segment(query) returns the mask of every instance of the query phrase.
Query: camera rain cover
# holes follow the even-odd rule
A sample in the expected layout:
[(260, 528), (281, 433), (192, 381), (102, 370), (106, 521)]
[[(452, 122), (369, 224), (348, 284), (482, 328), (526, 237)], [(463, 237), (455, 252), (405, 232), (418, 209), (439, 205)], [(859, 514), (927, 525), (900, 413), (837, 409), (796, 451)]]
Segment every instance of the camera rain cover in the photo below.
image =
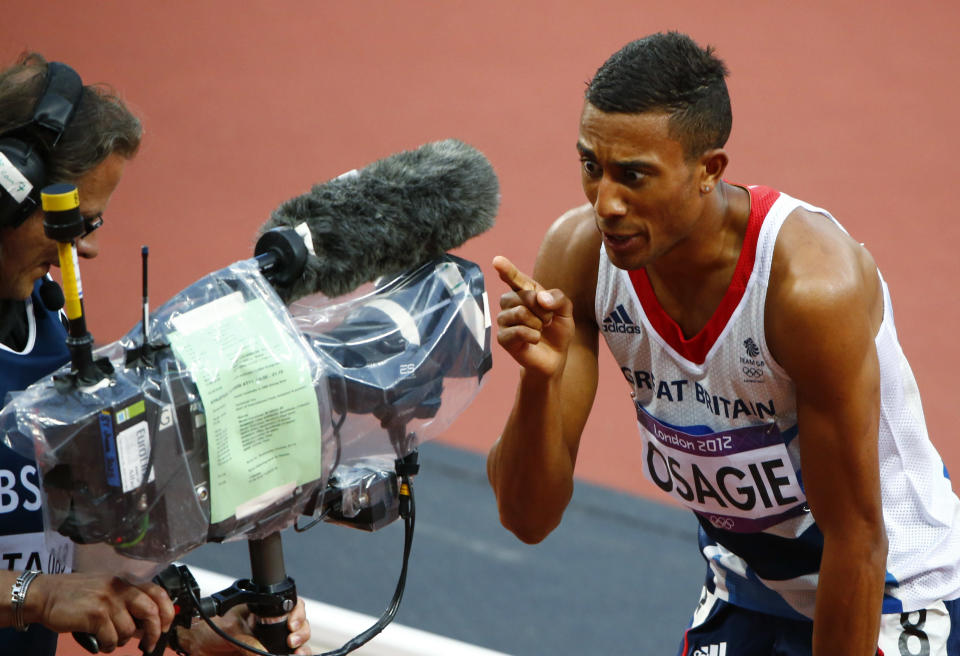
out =
[(44, 522), (51, 542), (64, 535), (76, 544), (75, 570), (109, 571), (133, 579), (147, 579), (174, 560), (206, 542), (261, 538), (290, 526), (302, 514), (322, 515), (324, 494), (345, 500), (371, 476), (393, 471), (393, 462), (444, 431), (475, 397), (492, 362), (490, 343), (491, 324), (482, 274), (477, 264), (446, 254), (417, 268), (333, 299), (317, 293), (285, 307), (253, 260), (242, 261), (203, 277), (150, 314), (147, 346), (139, 323), (119, 341), (97, 350), (93, 356), (111, 362), (114, 372), (97, 384), (83, 388), (71, 383), (69, 365), (14, 395), (0, 413), (0, 437), (6, 445), (37, 462), (43, 496)]
[[(36, 458), (43, 490), (46, 531), (65, 535), (78, 544), (110, 545), (96, 550), (85, 567), (146, 578), (202, 543), (242, 537), (262, 537), (292, 524), (314, 490), (325, 484), (334, 460), (323, 455), (330, 411), (318, 358), (292, 322), (285, 307), (250, 259), (207, 275), (172, 298), (150, 316), (150, 360), (128, 363), (130, 352), (142, 346), (142, 327), (138, 325), (120, 341), (98, 350), (94, 356), (110, 360), (115, 373), (94, 386), (80, 387), (68, 384), (69, 365), (14, 396), (0, 414), (4, 443), (27, 457)], [(78, 549), (77, 568), (84, 568), (82, 555), (92, 550)]]
[(447, 253), (404, 273), (362, 287), (351, 294), (331, 299), (319, 294), (295, 301), (289, 308), (295, 323), (323, 362), (334, 420), (338, 477), (344, 479), (350, 466), (391, 468), (394, 458), (405, 456), (424, 441), (438, 437), (475, 398), (485, 373), (491, 368), (491, 323), (482, 272), (476, 264)]

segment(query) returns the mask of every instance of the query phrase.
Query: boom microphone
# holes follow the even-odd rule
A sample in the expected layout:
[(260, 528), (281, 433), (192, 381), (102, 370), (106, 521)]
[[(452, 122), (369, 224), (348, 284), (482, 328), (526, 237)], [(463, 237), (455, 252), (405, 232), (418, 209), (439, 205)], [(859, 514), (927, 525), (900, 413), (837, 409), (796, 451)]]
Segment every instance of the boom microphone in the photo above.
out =
[(312, 238), (313, 250), (300, 277), (286, 284), (274, 282), (276, 290), (286, 303), (319, 291), (331, 297), (344, 294), (380, 276), (406, 270), (459, 246), (492, 226), (499, 204), (499, 185), (491, 164), (481, 152), (458, 140), (449, 139), (426, 144), (414, 150), (397, 153), (313, 187), (309, 192), (286, 201), (276, 209), (261, 230), (261, 234), (273, 228), (306, 225)]

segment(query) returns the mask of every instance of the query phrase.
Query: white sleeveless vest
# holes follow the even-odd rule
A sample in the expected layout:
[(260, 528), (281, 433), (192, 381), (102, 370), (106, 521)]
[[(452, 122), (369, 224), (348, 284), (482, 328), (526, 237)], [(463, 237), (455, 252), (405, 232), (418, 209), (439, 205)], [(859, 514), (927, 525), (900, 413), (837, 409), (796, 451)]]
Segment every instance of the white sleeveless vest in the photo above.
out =
[[(742, 252), (730, 288), (710, 322), (699, 334), (688, 340), (657, 302), (644, 271), (621, 271), (601, 253), (595, 309), (598, 326), (630, 386), (643, 444), (644, 475), (696, 514), (700, 522), (700, 546), (708, 566), (707, 586), (733, 604), (791, 618), (812, 618), (823, 538), (807, 506), (802, 483), (794, 384), (770, 355), (764, 335), (765, 300), (775, 242), (786, 216), (799, 206), (834, 219), (829, 213), (766, 187), (750, 187), (751, 211)], [(934, 602), (960, 597), (960, 502), (954, 494), (941, 459), (928, 438), (916, 383), (898, 342), (888, 290), (883, 280), (884, 318), (875, 340), (881, 371), (879, 454), (884, 519), (889, 545), (883, 613), (914, 611)]]

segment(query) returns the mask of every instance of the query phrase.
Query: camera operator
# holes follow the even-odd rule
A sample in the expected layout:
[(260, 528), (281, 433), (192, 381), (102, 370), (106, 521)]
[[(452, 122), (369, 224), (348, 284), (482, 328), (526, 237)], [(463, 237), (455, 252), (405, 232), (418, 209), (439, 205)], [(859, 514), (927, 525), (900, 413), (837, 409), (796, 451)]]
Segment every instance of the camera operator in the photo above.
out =
[[(133, 584), (106, 574), (70, 573), (74, 549), (66, 538), (45, 538), (38, 476), (35, 464), (0, 444), (0, 559), (0, 628), (0, 654), (55, 655), (57, 633), (79, 631), (94, 634), (102, 651), (110, 651), (138, 635), (142, 646), (152, 650), (162, 632), (168, 630), (174, 615), (173, 604), (161, 587), (152, 583)], [(141, 138), (141, 124), (116, 95), (97, 87), (85, 86), (55, 146), (30, 132), (36, 107), (50, 80), (50, 65), (38, 54), (23, 54), (15, 65), (0, 72), (0, 139), (12, 136), (38, 152), (44, 164), (44, 183), (67, 182), (77, 185), (86, 232), (77, 241), (78, 256), (91, 259), (98, 254), (97, 229), (103, 222), (103, 214), (129, 160), (136, 154)], [(59, 263), (56, 243), (45, 236), (41, 209), (24, 218), (0, 212), (0, 405), (9, 391), (20, 390), (69, 361), (64, 329), (58, 315), (58, 303), (50, 298), (47, 273)], [(191, 654), (244, 653), (218, 637), (202, 623), (188, 631), (178, 630), (180, 648)], [(243, 606), (218, 619), (219, 626), (237, 639), (259, 647), (251, 632), (251, 615)], [(306, 643), (310, 634), (302, 601), (290, 615), (288, 644), (299, 653), (309, 653)], [(18, 173), (4, 154), (0, 143), (0, 198), (13, 197)]]

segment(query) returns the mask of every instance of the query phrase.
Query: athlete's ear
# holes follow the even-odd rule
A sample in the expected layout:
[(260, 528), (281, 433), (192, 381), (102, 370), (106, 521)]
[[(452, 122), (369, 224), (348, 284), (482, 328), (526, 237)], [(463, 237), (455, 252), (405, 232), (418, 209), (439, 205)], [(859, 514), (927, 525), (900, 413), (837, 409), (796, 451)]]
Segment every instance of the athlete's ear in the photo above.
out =
[(724, 148), (716, 148), (706, 151), (699, 159), (699, 164), (700, 178), (699, 185), (702, 190), (708, 191), (716, 188), (721, 181), (726, 167), (729, 160)]

